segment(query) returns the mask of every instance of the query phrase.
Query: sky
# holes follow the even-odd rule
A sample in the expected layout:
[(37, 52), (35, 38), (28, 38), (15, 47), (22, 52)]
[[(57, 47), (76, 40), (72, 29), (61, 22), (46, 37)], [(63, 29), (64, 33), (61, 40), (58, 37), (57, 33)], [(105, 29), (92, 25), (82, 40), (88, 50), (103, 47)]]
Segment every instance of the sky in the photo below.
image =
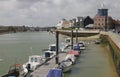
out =
[(110, 16), (115, 19), (120, 19), (120, 0), (0, 0), (0, 25), (8, 26), (12, 25), (15, 26), (19, 25), (34, 26), (39, 26), (43, 27), (50, 26), (54, 26), (58, 24), (60, 20), (62, 20), (64, 18), (68, 20), (75, 18), (78, 16), (82, 16), (84, 17), (89, 16), (93, 18), (96, 15), (98, 7), (99, 8), (101, 8), (101, 4), (104, 3), (105, 7), (109, 9), (109, 16)]

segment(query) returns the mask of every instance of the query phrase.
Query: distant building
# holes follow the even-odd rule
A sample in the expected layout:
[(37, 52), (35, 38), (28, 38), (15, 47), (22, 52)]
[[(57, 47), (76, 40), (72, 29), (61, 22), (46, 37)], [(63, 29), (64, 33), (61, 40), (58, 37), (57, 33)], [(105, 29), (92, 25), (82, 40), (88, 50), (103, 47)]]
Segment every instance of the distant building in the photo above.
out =
[(112, 17), (108, 16), (108, 9), (103, 7), (100, 9), (98, 9), (98, 12), (94, 18), (94, 28), (100, 29), (104, 29), (106, 26), (107, 28), (108, 29), (112, 28)]
[(113, 20), (113, 25), (116, 32), (120, 31), (120, 20)]
[(86, 16), (88, 17), (83, 18), (85, 17), (78, 17), (68, 21), (69, 20), (63, 19), (57, 24), (57, 29), (63, 29), (72, 28), (70, 27), (75, 28), (86, 28), (84, 27), (90, 24), (93, 24), (93, 19), (89, 17), (91, 16)]
[(72, 27), (72, 22), (65, 19), (62, 19), (57, 25), (57, 29), (66, 29)]
[(94, 22), (92, 18), (89, 17), (91, 16), (86, 16), (88, 17), (84, 18), (83, 23), (84, 27), (83, 25), (84, 29), (87, 25), (95, 23)]
[(83, 23), (84, 17), (77, 17), (76, 23), (76, 27), (79, 28), (83, 28)]

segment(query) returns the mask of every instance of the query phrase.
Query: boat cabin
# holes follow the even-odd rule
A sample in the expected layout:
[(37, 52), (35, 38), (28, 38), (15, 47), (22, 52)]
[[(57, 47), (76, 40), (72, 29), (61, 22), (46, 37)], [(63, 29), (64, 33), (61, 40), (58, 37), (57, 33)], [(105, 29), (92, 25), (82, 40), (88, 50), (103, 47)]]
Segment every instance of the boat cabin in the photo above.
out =
[(80, 49), (85, 49), (85, 45), (84, 41), (81, 41), (77, 43), (77, 46), (80, 46)]
[(36, 55), (31, 55), (33, 56), (29, 56), (29, 63), (41, 63), (42, 61), (42, 56)]
[(56, 50), (56, 44), (50, 44), (49, 46), (49, 50), (55, 52)]
[(65, 41), (66, 44), (71, 45), (71, 38), (66, 38)]

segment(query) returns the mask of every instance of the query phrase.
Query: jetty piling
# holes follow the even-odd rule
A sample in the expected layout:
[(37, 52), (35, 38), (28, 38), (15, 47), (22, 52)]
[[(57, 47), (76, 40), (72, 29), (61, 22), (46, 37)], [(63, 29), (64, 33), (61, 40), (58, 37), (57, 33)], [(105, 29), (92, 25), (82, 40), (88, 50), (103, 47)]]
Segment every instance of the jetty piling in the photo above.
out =
[(59, 33), (60, 32), (56, 31), (56, 58), (55, 59), (57, 65), (59, 61)]
[(73, 30), (71, 28), (71, 51), (73, 48)]
[(78, 41), (78, 28), (76, 28), (76, 44)]

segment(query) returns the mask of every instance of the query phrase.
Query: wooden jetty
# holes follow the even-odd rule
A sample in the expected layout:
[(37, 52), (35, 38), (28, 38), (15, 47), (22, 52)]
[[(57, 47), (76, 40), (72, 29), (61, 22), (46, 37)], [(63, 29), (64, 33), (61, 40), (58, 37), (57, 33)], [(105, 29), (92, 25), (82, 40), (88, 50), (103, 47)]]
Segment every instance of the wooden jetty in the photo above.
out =
[[(26, 77), (46, 77), (48, 73), (51, 68), (55, 68), (57, 65), (55, 59), (55, 57), (49, 61), (35, 70), (35, 71), (31, 73)], [(64, 60), (65, 56), (66, 58), (66, 53), (59, 53), (59, 62), (63, 60)]]
[(50, 69), (57, 67), (59, 62), (63, 61), (65, 58), (67, 54), (65, 53), (59, 53), (59, 33), (60, 32), (56, 31), (56, 56), (41, 66), (37, 68), (34, 72), (31, 73), (27, 76), (25, 77), (46, 77)]

